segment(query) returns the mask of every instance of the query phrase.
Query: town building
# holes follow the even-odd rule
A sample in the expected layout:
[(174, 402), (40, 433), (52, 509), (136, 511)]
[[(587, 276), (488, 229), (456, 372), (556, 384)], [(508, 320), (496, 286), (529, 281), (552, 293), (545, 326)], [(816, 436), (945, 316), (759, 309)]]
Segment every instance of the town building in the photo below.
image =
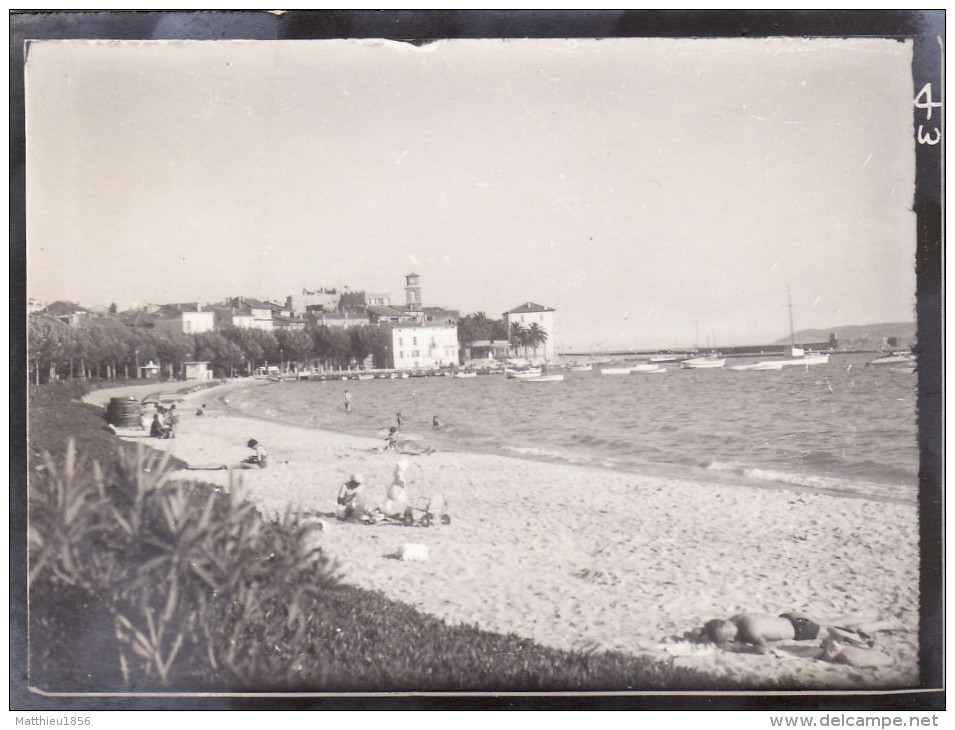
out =
[(367, 291), (365, 294), (365, 301), (366, 305), (375, 306), (391, 306), (391, 296), (389, 292), (379, 291)]
[(203, 311), (199, 303), (187, 303), (183, 304), (172, 304), (160, 306), (158, 310), (152, 314), (153, 328), (169, 332), (180, 332), (188, 334), (195, 334), (214, 331), (215, 327), (215, 313), (210, 310)]
[(457, 325), (437, 324), (409, 324), (382, 325), (391, 329), (391, 348), (388, 366), (398, 370), (430, 369), (454, 366), (458, 361)]
[(60, 301), (56, 301), (42, 310), (43, 313), (64, 323), (72, 327), (78, 326), (90, 316), (90, 311), (71, 302)]
[(506, 340), (475, 340), (464, 344), (462, 348), (462, 359), (465, 364), (477, 365), (504, 361), (508, 355), (509, 342)]
[(344, 329), (352, 327), (361, 326), (370, 324), (369, 316), (365, 314), (352, 313), (332, 311), (333, 312), (315, 311), (309, 311), (306, 315), (307, 319), (319, 326), (336, 327)]
[[(555, 312), (553, 308), (540, 305), (533, 302), (527, 302), (503, 314), (504, 324), (510, 334), (512, 324), (517, 323), (523, 328), (529, 329), (535, 324), (546, 333), (546, 340), (535, 347), (531, 346), (526, 354), (536, 358), (542, 358), (546, 360), (552, 360), (557, 358)], [(514, 348), (512, 344), (512, 353)]]
[(422, 315), (416, 312), (410, 312), (402, 308), (386, 305), (381, 306), (369, 306), (366, 308), (370, 322), (377, 325), (386, 324), (403, 324), (423, 323), (423, 319)]
[(209, 361), (188, 361), (183, 363), (184, 373), (185, 380), (198, 380), (203, 381), (213, 379), (213, 372), (208, 369)]
[(339, 307), (340, 295), (335, 288), (329, 289), (322, 288), (312, 291), (303, 288), (300, 294), (289, 295), (286, 300), (287, 307), (293, 315), (301, 315), (313, 308), (318, 308), (322, 311), (336, 311)]

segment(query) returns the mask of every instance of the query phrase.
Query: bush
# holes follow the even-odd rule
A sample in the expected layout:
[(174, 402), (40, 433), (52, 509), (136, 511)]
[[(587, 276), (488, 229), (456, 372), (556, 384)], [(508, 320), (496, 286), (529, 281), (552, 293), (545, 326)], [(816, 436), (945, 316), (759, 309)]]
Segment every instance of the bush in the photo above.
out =
[[(307, 588), (315, 592), (334, 580), (328, 560), (305, 539), (309, 525), (290, 513), (280, 523), (267, 524), (236, 487), (226, 494), (209, 487), (169, 481), (169, 458), (143, 450), (121, 452), (115, 467), (107, 474), (95, 463), (82, 469), (71, 441), (61, 470), (47, 457), (30, 487), (29, 566), (31, 621), (47, 641), (39, 642), (44, 652), (59, 643), (52, 634), (71, 623), (59, 613), (85, 607), (80, 625), (100, 628), (94, 634), (97, 648), (109, 646), (123, 683), (132, 687), (168, 686), (183, 679), (210, 681), (209, 669), (220, 681), (246, 683), (261, 675), (281, 679), (288, 669), (262, 648), (292, 639), (303, 630), (301, 605)], [(104, 635), (103, 626), (112, 624), (112, 635)], [(62, 596), (71, 596), (71, 605), (63, 605)]]

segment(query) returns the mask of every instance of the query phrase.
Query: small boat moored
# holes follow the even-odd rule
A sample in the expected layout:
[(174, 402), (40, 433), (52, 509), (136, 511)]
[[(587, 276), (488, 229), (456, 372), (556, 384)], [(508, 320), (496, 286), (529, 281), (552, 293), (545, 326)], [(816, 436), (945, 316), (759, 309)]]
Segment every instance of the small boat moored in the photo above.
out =
[(915, 354), (910, 352), (894, 352), (890, 354), (881, 356), (873, 360), (866, 363), (866, 367), (897, 367), (904, 366), (915, 367), (917, 360)]
[(725, 358), (720, 358), (713, 356), (705, 356), (683, 360), (680, 364), (682, 368), (691, 369), (706, 369), (723, 368), (726, 362)]
[(520, 382), (525, 383), (561, 382), (565, 379), (563, 374), (546, 374), (531, 377), (519, 378)]
[(645, 363), (641, 363), (631, 368), (630, 371), (633, 374), (642, 374), (664, 372), (666, 369), (655, 362), (647, 362)]

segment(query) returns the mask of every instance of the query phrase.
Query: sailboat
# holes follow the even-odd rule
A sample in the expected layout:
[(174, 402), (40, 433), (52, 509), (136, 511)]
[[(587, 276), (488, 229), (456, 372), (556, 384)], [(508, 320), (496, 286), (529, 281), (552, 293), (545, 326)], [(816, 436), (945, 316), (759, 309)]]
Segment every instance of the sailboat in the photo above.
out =
[(790, 338), (789, 357), (774, 360), (762, 361), (754, 364), (734, 366), (732, 370), (755, 370), (759, 371), (772, 370), (777, 370), (787, 366), (827, 364), (829, 360), (829, 353), (808, 353), (801, 347), (796, 346), (794, 340), (794, 330), (792, 312), (791, 293), (788, 293), (788, 301), (790, 332)]

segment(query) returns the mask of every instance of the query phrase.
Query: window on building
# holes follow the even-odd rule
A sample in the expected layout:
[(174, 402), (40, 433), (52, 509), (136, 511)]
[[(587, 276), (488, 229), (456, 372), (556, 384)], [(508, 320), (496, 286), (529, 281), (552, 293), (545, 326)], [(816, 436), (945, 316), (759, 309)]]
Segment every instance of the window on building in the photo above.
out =
[(417, 336), (413, 337), (413, 345), (417, 345)]
[(399, 337), (399, 346), (403, 346), (403, 338), (401, 337)]

